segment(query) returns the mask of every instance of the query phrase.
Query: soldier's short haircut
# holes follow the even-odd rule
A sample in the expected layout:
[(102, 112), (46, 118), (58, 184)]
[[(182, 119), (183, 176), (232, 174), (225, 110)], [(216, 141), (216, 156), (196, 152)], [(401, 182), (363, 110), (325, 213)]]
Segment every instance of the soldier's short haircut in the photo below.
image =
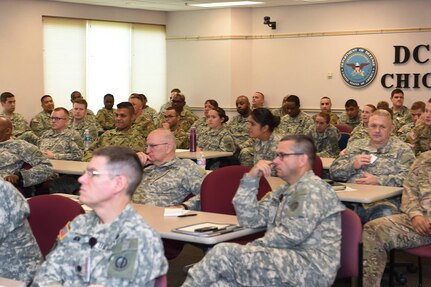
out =
[(298, 153), (303, 153), (307, 155), (308, 157), (308, 161), (310, 169), (312, 169), (314, 165), (314, 163), (316, 156), (316, 147), (313, 140), (308, 136), (304, 135), (296, 134), (298, 135), (288, 135), (284, 137), (280, 140), (280, 142), (287, 141), (293, 141), (294, 143), (293, 147), (292, 148), (293, 152)]
[(373, 112), (377, 109), (374, 105), (370, 104), (366, 104), (365, 106), (369, 107), (373, 110), (371, 111)]
[(115, 97), (111, 94), (109, 93), (105, 95), (104, 94), (104, 99), (108, 98), (106, 97), (110, 97), (114, 98)]
[(171, 93), (181, 93), (180, 89), (176, 88), (173, 88), (171, 91)]
[(300, 106), (300, 100), (298, 96), (294, 95), (289, 95), (286, 101), (288, 102), (292, 102), (295, 103), (296, 106)]
[(131, 99), (138, 99), (142, 104), (143, 102), (142, 94), (133, 93), (133, 95), (132, 93), (129, 97), (129, 101)]
[(42, 104), (44, 100), (44, 99), (50, 97), (48, 98), (53, 98), (49, 95), (45, 95), (43, 96), (42, 96), (40, 100), (41, 102)]
[(93, 152), (93, 157), (98, 156), (102, 157), (106, 157), (108, 161), (106, 168), (115, 175), (119, 175), (127, 177), (128, 186), (126, 190), (126, 194), (131, 197), (135, 190), (142, 180), (142, 176), (143, 168), (139, 159), (136, 153), (131, 149), (126, 147), (114, 146), (110, 146), (106, 147), (100, 148)]
[(400, 89), (396, 88), (398, 89), (394, 89), (391, 93), (391, 100), (393, 98), (394, 94), (399, 94), (399, 93), (403, 95), (404, 95), (404, 92)]
[(258, 91), (254, 93), (259, 94), (261, 95), (263, 99), (265, 98), (264, 94), (261, 92)]
[(117, 109), (128, 109), (131, 115), (133, 115), (135, 111), (133, 105), (129, 102), (119, 102), (121, 103), (117, 104)]
[(175, 108), (173, 107), (168, 107), (167, 106), (166, 111), (175, 111), (176, 116), (180, 115), (179, 114)]
[(353, 99), (350, 99), (346, 101), (345, 104), (345, 108), (350, 107), (359, 107), (357, 101)]
[(413, 103), (411, 107), (411, 110), (416, 110), (420, 109), (423, 113), (425, 110), (425, 108), (426, 104), (422, 101), (417, 101)]
[(82, 98), (79, 98), (77, 99), (72, 103), (75, 104), (83, 104), (87, 110), (88, 104), (86, 100)]
[(330, 123), (330, 115), (326, 112), (320, 112), (314, 116), (314, 119), (319, 116), (323, 118), (324, 118), (326, 123)]
[(8, 98), (15, 97), (12, 93), (8, 92), (3, 92), (0, 96), (0, 100), (3, 104), (4, 103), (6, 102)]
[(209, 100), (206, 100), (204, 104), (207, 104), (208, 103), (215, 108), (219, 107), (218, 103), (217, 101), (212, 99), (207, 99)]
[(371, 114), (370, 119), (373, 116), (380, 116), (388, 118), (391, 123), (392, 123), (392, 114), (388, 111), (384, 109), (378, 109), (376, 110)]
[(58, 107), (53, 110), (55, 112), (59, 111), (63, 111), (66, 116), (67, 116), (68, 118), (69, 114), (68, 110), (63, 107)]

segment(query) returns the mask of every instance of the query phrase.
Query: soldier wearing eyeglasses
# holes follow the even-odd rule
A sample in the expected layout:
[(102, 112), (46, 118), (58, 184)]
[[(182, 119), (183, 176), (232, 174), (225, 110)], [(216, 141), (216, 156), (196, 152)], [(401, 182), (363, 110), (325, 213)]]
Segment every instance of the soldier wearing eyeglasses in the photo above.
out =
[(95, 211), (77, 217), (60, 231), (55, 248), (49, 254), (34, 278), (33, 286), (91, 286), (95, 285), (120, 287), (125, 286), (153, 286), (156, 278), (166, 273), (168, 268), (160, 236), (144, 222), (142, 217), (138, 215), (130, 203), (131, 197), (142, 177), (142, 167), (136, 154), (133, 150), (123, 147), (107, 147), (95, 151), (92, 159), (89, 163), (85, 172), (78, 180), (81, 184), (79, 200)]
[[(341, 241), (341, 212), (344, 208), (332, 188), (313, 173), (312, 169), (316, 152), (315, 146), (310, 138), (302, 135), (289, 135), (281, 140), (276, 151), (277, 157), (272, 161), (259, 161), (242, 179), (233, 202), (240, 225), (250, 228), (266, 227), (267, 231), (264, 236), (246, 245), (241, 245), (234, 243), (222, 243), (215, 246), (203, 259), (190, 270), (183, 286), (210, 286), (215, 283), (220, 286), (330, 286), (334, 280), (339, 266)], [(278, 176), (284, 180), (286, 184), (269, 193), (259, 202), (256, 197), (261, 176), (271, 176), (271, 165), (275, 165)]]
[(177, 111), (172, 107), (168, 107), (164, 112), (164, 119), (160, 126), (163, 128), (169, 130), (174, 134), (176, 142), (176, 147), (179, 149), (188, 149), (189, 147), (189, 136), (188, 132), (181, 129), (179, 125), (179, 115)]

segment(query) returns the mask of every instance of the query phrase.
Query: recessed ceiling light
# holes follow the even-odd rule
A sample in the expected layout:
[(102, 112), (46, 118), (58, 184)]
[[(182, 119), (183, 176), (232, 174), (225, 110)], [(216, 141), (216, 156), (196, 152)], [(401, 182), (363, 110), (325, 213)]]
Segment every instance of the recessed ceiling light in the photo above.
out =
[(263, 2), (249, 1), (237, 1), (235, 2), (218, 2), (210, 3), (192, 4), (188, 4), (188, 6), (192, 6), (203, 7), (207, 8), (222, 7), (237, 6), (250, 5), (263, 4)]

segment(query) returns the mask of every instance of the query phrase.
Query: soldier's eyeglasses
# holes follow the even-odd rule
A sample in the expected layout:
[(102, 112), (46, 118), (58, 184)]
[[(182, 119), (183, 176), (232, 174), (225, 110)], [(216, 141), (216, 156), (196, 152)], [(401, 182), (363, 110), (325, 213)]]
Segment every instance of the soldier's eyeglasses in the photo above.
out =
[(94, 170), (84, 170), (83, 175), (86, 175), (91, 178), (98, 176), (105, 175), (116, 176), (118, 176), (111, 173), (105, 172), (101, 172)]
[(276, 153), (276, 158), (280, 158), (280, 160), (284, 160), (285, 157), (296, 155), (302, 155), (305, 153), (287, 153), (279, 152), (281, 153)]

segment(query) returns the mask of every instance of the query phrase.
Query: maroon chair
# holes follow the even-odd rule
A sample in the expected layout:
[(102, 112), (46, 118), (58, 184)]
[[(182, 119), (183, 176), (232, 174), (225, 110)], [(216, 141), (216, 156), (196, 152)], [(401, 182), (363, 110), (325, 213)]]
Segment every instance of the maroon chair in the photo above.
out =
[(321, 178), (323, 178), (323, 165), (322, 161), (320, 157), (316, 155), (313, 167), (313, 172), (318, 176)]
[(353, 129), (352, 126), (351, 126), (347, 124), (336, 124), (334, 125), (340, 132), (345, 133), (351, 134), (349, 133), (351, 133)]
[[(200, 196), (201, 204), (201, 211), (234, 215), (236, 214), (232, 203), (232, 200), (239, 186), (241, 178), (250, 170), (250, 167), (240, 166), (227, 166), (218, 169), (208, 174), (204, 179), (201, 188)], [(267, 192), (271, 190), (271, 187), (268, 182), (264, 177), (261, 177), (259, 185), (259, 190), (257, 195), (257, 199), (261, 199)]]
[(165, 287), (169, 286), (167, 284), (167, 276), (166, 274), (161, 276), (157, 278), (156, 278), (155, 282), (154, 287)]
[(60, 230), (70, 221), (80, 214), (84, 214), (85, 212), (79, 203), (67, 197), (59, 195), (40, 195), (29, 199), (28, 203), (30, 207), (30, 215), (28, 219), (32, 230), (43, 256), (47, 255), (54, 245)]
[(355, 212), (350, 209), (345, 209), (342, 213), (342, 231), (340, 268), (337, 273), (337, 279), (346, 278), (357, 278), (357, 286), (362, 286), (362, 244), (361, 240), (362, 234), (362, 225), (361, 221), (359, 217)]

